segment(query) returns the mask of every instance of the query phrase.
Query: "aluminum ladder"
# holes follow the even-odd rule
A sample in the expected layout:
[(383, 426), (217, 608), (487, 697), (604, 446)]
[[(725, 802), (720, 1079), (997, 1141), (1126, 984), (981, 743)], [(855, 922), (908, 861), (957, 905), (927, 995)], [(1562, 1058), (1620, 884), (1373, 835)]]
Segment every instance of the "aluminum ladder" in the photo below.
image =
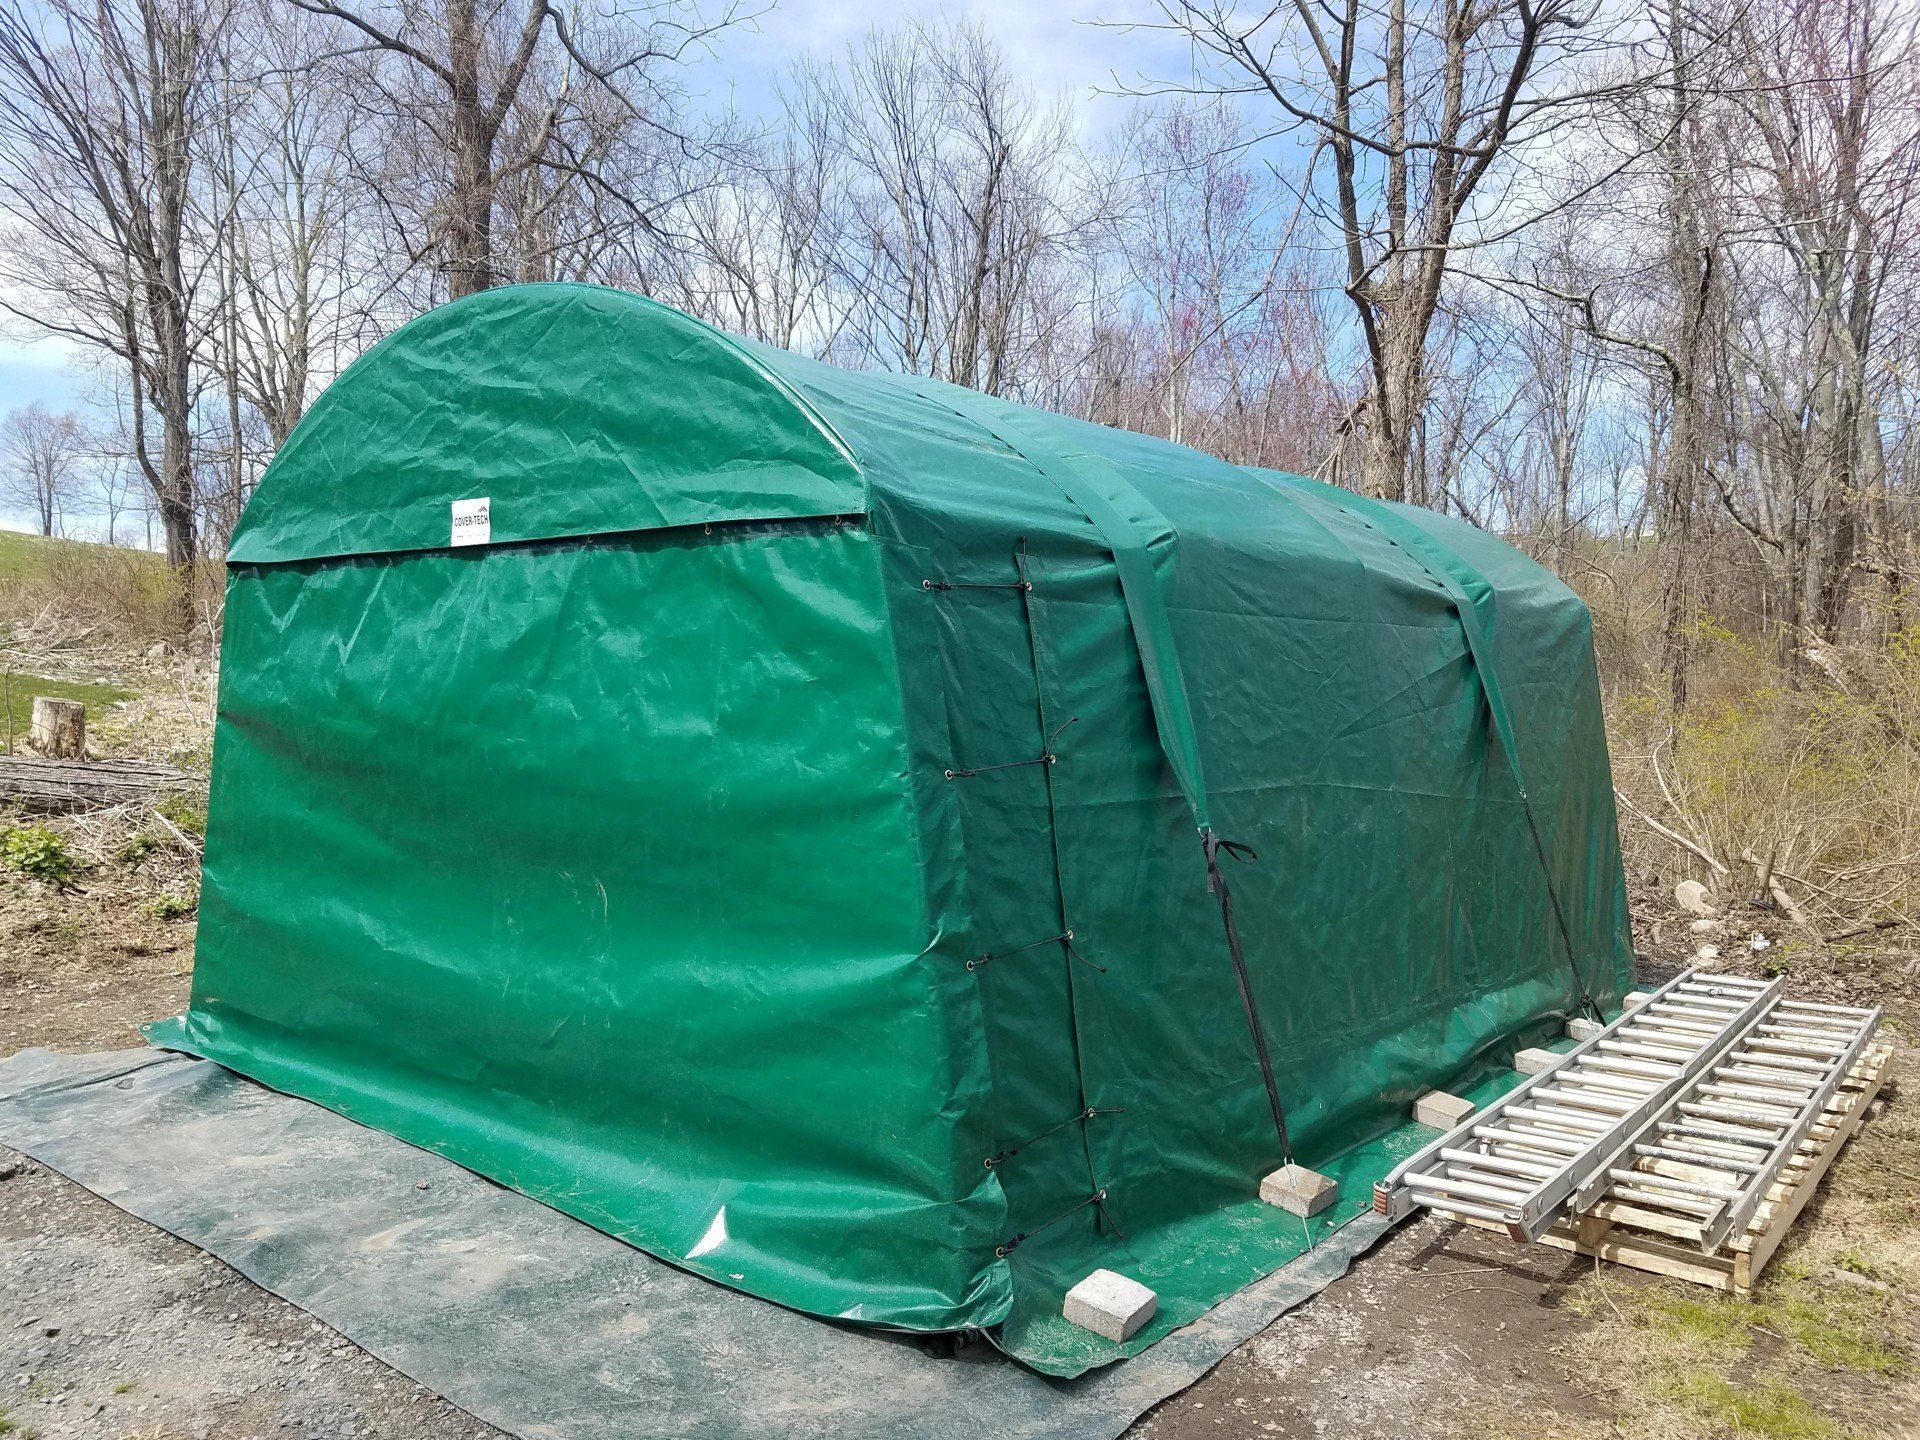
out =
[[(1767, 1055), (1811, 1063), (1821, 1055), (1838, 1063), (1839, 1051), (1793, 1032), (1807, 1027), (1776, 1017), (1784, 983), (1708, 974), (1691, 968), (1481, 1112), (1408, 1158), (1375, 1187), (1375, 1210), (1397, 1220), (1418, 1207), (1499, 1225), (1518, 1241), (1535, 1241), (1566, 1212), (1584, 1210), (1617, 1182), (1617, 1172), (1635, 1171), (1636, 1146), (1677, 1147), (1701, 1157), (1732, 1137), (1688, 1132), (1736, 1128), (1756, 1139), (1754, 1146), (1726, 1145), (1720, 1159), (1755, 1167), (1738, 1172), (1754, 1182), (1773, 1159), (1783, 1166), (1794, 1148), (1785, 1141), (1797, 1121), (1788, 1121), (1776, 1132), (1766, 1160), (1748, 1159), (1759, 1150), (1755, 1118), (1779, 1106), (1739, 1092), (1801, 1067), (1766, 1064)], [(1730, 1221), (1746, 1195), (1714, 1180), (1661, 1178), (1652, 1187), (1700, 1206), (1714, 1202), (1711, 1222)], [(1727, 1076), (1727, 1068), (1752, 1072), (1756, 1064), (1767, 1075)]]
[(1852, 1071), (1865, 1058), (1879, 1028), (1881, 1010), (1777, 999), (1738, 1043), (1678, 1094), (1666, 1113), (1632, 1139), (1625, 1165), (1609, 1167), (1604, 1178), (1575, 1195), (1572, 1209), (1583, 1211), (1602, 1199), (1662, 1216), (1667, 1234), (1690, 1230), (1706, 1255), (1745, 1233), (1759, 1208)]

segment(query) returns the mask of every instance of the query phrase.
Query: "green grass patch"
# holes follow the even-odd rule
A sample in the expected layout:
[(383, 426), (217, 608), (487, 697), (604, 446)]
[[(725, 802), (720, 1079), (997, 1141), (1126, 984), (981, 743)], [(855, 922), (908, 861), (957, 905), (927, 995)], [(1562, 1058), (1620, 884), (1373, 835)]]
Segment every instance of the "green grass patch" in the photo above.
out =
[(133, 692), (112, 685), (63, 680), (26, 673), (0, 671), (0, 751), (23, 743), (29, 727), (33, 697), (41, 696), (79, 701), (93, 710), (133, 698)]
[(94, 557), (132, 556), (158, 567), (163, 565), (162, 557), (151, 552), (85, 542), (46, 538), (32, 534), (0, 530), (0, 584), (43, 580), (61, 561)]
[(206, 812), (204, 807), (181, 793), (173, 792), (163, 797), (155, 807), (157, 813), (170, 821), (182, 831), (195, 837), (204, 838), (206, 829)]
[(1776, 1328), (1790, 1334), (1817, 1363), (1833, 1368), (1885, 1376), (1899, 1374), (1907, 1367), (1903, 1356), (1887, 1343), (1887, 1322), (1867, 1306), (1827, 1303), (1820, 1300), (1796, 1296), (1777, 1302), (1772, 1308)]
[(1844, 1432), (1790, 1386), (1771, 1381), (1748, 1390), (1709, 1370), (1696, 1368), (1679, 1372), (1663, 1386), (1668, 1399), (1699, 1421), (1738, 1437), (1758, 1437), (1762, 1440), (1835, 1440)]
[(197, 910), (197, 900), (169, 894), (163, 894), (146, 903), (145, 912), (157, 920), (168, 921), (192, 915)]

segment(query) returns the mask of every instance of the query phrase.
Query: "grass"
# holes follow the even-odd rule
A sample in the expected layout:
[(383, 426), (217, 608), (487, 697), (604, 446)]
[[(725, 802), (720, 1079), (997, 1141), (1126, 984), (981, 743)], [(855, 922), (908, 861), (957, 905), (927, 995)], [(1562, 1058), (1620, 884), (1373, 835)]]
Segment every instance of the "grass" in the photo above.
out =
[(85, 542), (46, 538), (33, 534), (0, 530), (0, 586), (15, 582), (26, 582), (46, 579), (59, 560), (95, 556), (136, 556), (158, 567), (162, 559), (155, 553)]
[(93, 710), (133, 698), (133, 692), (107, 684), (63, 680), (27, 673), (0, 671), (0, 751), (8, 750), (23, 741), (30, 722), (32, 701), (35, 696), (77, 700)]
[(1790, 1386), (1771, 1380), (1754, 1387), (1741, 1387), (1708, 1368), (1683, 1370), (1662, 1384), (1669, 1397), (1681, 1410), (1718, 1431), (1741, 1437), (1761, 1437), (1765, 1440), (1830, 1440), (1845, 1433), (1835, 1422), (1815, 1409), (1806, 1397)]
[(1592, 1324), (1564, 1354), (1572, 1371), (1599, 1386), (1616, 1415), (1612, 1434), (1672, 1440), (1838, 1440), (1898, 1433), (1920, 1352), (1920, 1209), (1913, 1178), (1920, 1173), (1920, 1105), (1896, 1092), (1884, 1112), (1860, 1129), (1828, 1178), (1811, 1215), (1803, 1218), (1749, 1300), (1600, 1266), (1570, 1289), (1564, 1302)]

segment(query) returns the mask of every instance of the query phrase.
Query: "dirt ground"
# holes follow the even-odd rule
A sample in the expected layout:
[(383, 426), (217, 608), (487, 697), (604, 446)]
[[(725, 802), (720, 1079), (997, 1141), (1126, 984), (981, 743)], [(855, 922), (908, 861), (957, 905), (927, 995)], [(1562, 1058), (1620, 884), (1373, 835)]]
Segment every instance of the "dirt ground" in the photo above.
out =
[[(1156, 1440), (1319, 1437), (1515, 1440), (1549, 1436), (1740, 1437), (1816, 1440), (1920, 1435), (1920, 1322), (1920, 1104), (1895, 1092), (1862, 1130), (1754, 1299), (1741, 1302), (1424, 1218), (1401, 1228), (1347, 1277), (1246, 1344), (1203, 1381), (1143, 1418), (1133, 1433)], [(279, 1436), (448, 1437), (498, 1434), (219, 1263), (31, 1162), (0, 1148), (0, 1437), (89, 1440), (266, 1440)], [(81, 868), (66, 884), (46, 883), (0, 868), (0, 1055), (33, 1045), (78, 1052), (138, 1044), (137, 1024), (178, 1011), (189, 992), (197, 858), (193, 815), (163, 825), (130, 813), (59, 825)], [(181, 668), (100, 727), (112, 751), (205, 766), (205, 676)], [(1796, 985), (1796, 993), (1857, 995), (1885, 989), (1907, 1015), (1913, 977), (1857, 955)], [(1687, 928), (1665, 916), (1645, 937), (1664, 959)]]

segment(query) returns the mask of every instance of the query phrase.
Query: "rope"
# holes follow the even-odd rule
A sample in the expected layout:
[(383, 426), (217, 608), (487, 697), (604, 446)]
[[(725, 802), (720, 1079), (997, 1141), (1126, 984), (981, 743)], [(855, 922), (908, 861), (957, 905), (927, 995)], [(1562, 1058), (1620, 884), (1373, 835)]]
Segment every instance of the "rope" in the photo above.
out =
[(984, 1160), (984, 1167), (990, 1170), (1036, 1143), (1062, 1131), (1077, 1123), (1088, 1121), (1100, 1115), (1124, 1113), (1124, 1107), (1098, 1108), (1090, 1106), (1080, 1112), (1033, 1136)]
[(1090, 1205), (1098, 1207), (1102, 1219), (1125, 1241), (1127, 1237), (1112, 1220), (1105, 1208), (1104, 1202), (1108, 1197), (1108, 1191), (1104, 1188), (1095, 1192), (1054, 1217), (1029, 1231), (1021, 1232), (996, 1247), (995, 1253), (997, 1258), (1004, 1258), (1022, 1243)]
[(950, 591), (958, 589), (971, 589), (994, 590), (1000, 589), (1017, 590), (1032, 590), (1031, 583), (1023, 580), (1010, 582), (954, 582), (931, 579), (922, 580), (923, 591)]
[(1054, 765), (1059, 758), (1054, 749), (1060, 734), (1071, 725), (1078, 722), (1078, 716), (1069, 718), (1048, 737), (1046, 752), (1033, 759), (979, 767), (946, 769), (944, 777), (949, 780), (974, 777), (979, 775), (1034, 765)]
[(1004, 951), (979, 955), (966, 961), (966, 969), (970, 971), (976, 970), (994, 960), (1019, 954), (1054, 943), (1064, 944), (1070, 956), (1100, 973), (1107, 973), (1106, 968), (1082, 956), (1073, 944), (1074, 932), (1070, 929), (1058, 934)]

